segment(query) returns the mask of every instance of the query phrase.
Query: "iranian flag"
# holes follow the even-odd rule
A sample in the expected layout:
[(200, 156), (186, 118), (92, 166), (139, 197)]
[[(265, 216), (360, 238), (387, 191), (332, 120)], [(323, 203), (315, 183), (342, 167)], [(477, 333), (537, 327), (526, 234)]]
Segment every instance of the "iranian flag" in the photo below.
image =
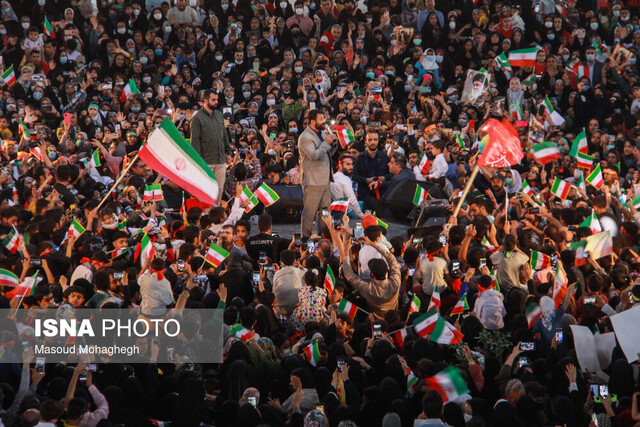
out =
[(376, 215), (374, 211), (373, 215), (377, 222), (377, 225), (382, 227), (384, 228), (388, 228), (388, 224), (387, 224), (381, 220), (380, 220)]
[(230, 329), (231, 334), (246, 343), (253, 339), (255, 335), (253, 331), (246, 329), (243, 325), (239, 324), (234, 324)]
[(595, 260), (612, 254), (612, 237), (610, 231), (604, 231), (599, 233), (589, 236), (585, 239), (587, 242), (585, 247), (585, 251), (589, 252)]
[(533, 250), (531, 252), (530, 263), (531, 267), (536, 270), (546, 269), (550, 264), (551, 258), (544, 253)]
[(255, 191), (254, 195), (267, 207), (273, 204), (279, 200), (278, 194), (269, 187), (266, 183), (262, 183), (262, 185)]
[(212, 242), (205, 256), (205, 261), (206, 261), (216, 268), (224, 261), (229, 254), (225, 249), (216, 244)]
[(127, 228), (127, 220), (123, 220), (117, 225), (117, 229), (119, 230), (123, 230)]
[(0, 269), (0, 286), (2, 286), (15, 287), (19, 285), (19, 279), (15, 274), (8, 270), (4, 269)]
[(16, 254), (21, 244), (21, 237), (14, 225), (11, 230), (2, 241), (2, 243), (11, 253)]
[(245, 208), (245, 213), (249, 212), (258, 205), (260, 201), (259, 200), (256, 196), (255, 194), (251, 194), (250, 198), (246, 201)]
[(44, 160), (44, 156), (42, 152), (41, 151), (40, 147), (36, 146), (32, 147), (30, 149), (31, 154), (40, 162), (43, 162)]
[(485, 250), (491, 253), (497, 251), (498, 249), (498, 247), (491, 244), (488, 239), (486, 235), (485, 235), (482, 240), (481, 243)]
[(505, 53), (502, 53), (496, 57), (495, 61), (498, 66), (498, 68), (502, 69), (505, 74), (510, 79), (513, 75), (513, 70), (510, 63), (508, 58)]
[(466, 393), (469, 391), (459, 369), (452, 366), (449, 366), (434, 376), (426, 379), (425, 382), (429, 388), (438, 392), (443, 399), (444, 403), (454, 400), (461, 395)]
[(463, 139), (461, 138), (459, 134), (456, 134), (455, 137), (456, 144), (457, 144), (459, 148), (463, 148), (465, 147), (465, 143)]
[(429, 335), (429, 341), (434, 342), (441, 344), (446, 344), (451, 345), (456, 344), (460, 344), (463, 337), (463, 334), (459, 331), (452, 325), (441, 317), (439, 317), (436, 322), (433, 332)]
[(465, 309), (469, 309), (466, 292), (461, 295), (461, 296), (459, 300), (453, 308), (450, 314), (451, 316), (458, 315), (462, 314), (463, 313)]
[(329, 208), (330, 211), (341, 212), (346, 212), (348, 208), (349, 203), (348, 198), (339, 198), (332, 202)]
[(537, 319), (542, 316), (540, 315), (542, 314), (541, 309), (539, 305), (535, 303), (530, 303), (527, 307), (525, 313), (526, 313), (526, 317), (529, 329), (532, 329), (535, 323), (536, 319)]
[(428, 193), (427, 192), (421, 185), (417, 184), (413, 199), (413, 204), (415, 205), (419, 205), (424, 201), (428, 198), (427, 197)]
[(111, 251), (112, 259), (114, 259), (123, 255), (127, 253), (132, 248), (128, 247), (123, 247), (125, 248), (118, 249)]
[(591, 170), (591, 169), (593, 165), (593, 157), (588, 154), (582, 153), (583, 152), (578, 152), (576, 156), (577, 162), (577, 166), (584, 169)]
[(319, 348), (318, 343), (317, 341), (313, 341), (310, 345), (307, 346), (303, 349), (308, 361), (311, 365), (315, 367), (320, 359), (321, 357)]
[(568, 281), (565, 273), (560, 263), (556, 267), (556, 271), (554, 283), (553, 288), (553, 301), (554, 299), (556, 309), (558, 308), (566, 296), (568, 288)]
[(140, 258), (140, 265), (144, 267), (153, 257), (155, 253), (152, 242), (150, 240), (148, 234), (145, 233), (140, 243), (138, 243), (134, 256), (134, 263)]
[(163, 194), (161, 184), (157, 183), (158, 184), (145, 185), (143, 196), (143, 201), (152, 201), (163, 200)]
[(359, 308), (344, 298), (342, 298), (339, 304), (338, 308), (341, 313), (346, 313), (351, 321), (353, 320)]
[(411, 301), (411, 302), (408, 313), (411, 314), (415, 312), (419, 312), (420, 308), (421, 302), (418, 296), (416, 295), (414, 295)]
[(628, 207), (632, 205), (636, 210), (640, 209), (640, 196), (636, 196), (629, 201), (627, 203)]
[(6, 294), (7, 298), (24, 297), (29, 296), (33, 296), (36, 285), (42, 280), (38, 276), (38, 271), (32, 276), (27, 278), (21, 283), (16, 287)]
[(336, 280), (334, 274), (330, 266), (328, 264), (324, 281), (324, 285), (327, 290), (328, 294), (334, 291)]
[(555, 195), (563, 200), (567, 197), (571, 187), (572, 186), (565, 181), (556, 177), (552, 186), (551, 191)]
[(148, 420), (156, 427), (166, 427), (171, 426), (171, 421), (166, 421), (151, 419)]
[(602, 228), (598, 218), (593, 209), (590, 215), (578, 226), (583, 227), (587, 227), (591, 229), (594, 234), (602, 231)]
[(537, 79), (539, 77), (535, 74), (533, 73), (523, 80), (522, 81), (523, 86), (527, 87), (534, 83)]
[(520, 104), (518, 100), (516, 100), (515, 103), (515, 112), (514, 110), (516, 120), (522, 121), (523, 119), (524, 121), (524, 115), (521, 108)]
[(602, 173), (600, 164), (598, 164), (590, 174), (586, 177), (586, 181), (594, 187), (599, 190), (601, 189), (604, 184), (603, 175)]
[(407, 330), (408, 329), (404, 328), (390, 333), (388, 335), (392, 337), (397, 346), (401, 349), (402, 349), (404, 345), (404, 341), (407, 335)]
[(11, 86), (16, 82), (16, 78), (13, 66), (12, 64), (1, 76), (6, 85)]
[(424, 338), (432, 332), (439, 317), (438, 310), (431, 310), (416, 319), (413, 326), (415, 333), (419, 336)]
[(434, 287), (433, 293), (432, 293), (428, 307), (427, 311), (430, 312), (433, 310), (439, 311), (439, 310), (441, 306), (441, 302), (439, 293), (437, 289), (437, 287)]
[(83, 234), (85, 230), (85, 228), (74, 218), (67, 232), (67, 238), (70, 236), (77, 240), (79, 236)]
[(561, 154), (558, 149), (557, 144), (549, 141), (545, 141), (531, 146), (530, 150), (536, 160), (543, 165), (545, 165), (551, 161), (560, 158)]
[(153, 131), (139, 152), (139, 157), (152, 169), (173, 182), (199, 200), (209, 205), (215, 205), (218, 197), (218, 184), (212, 170), (201, 157), (184, 138), (169, 117), (165, 117), (160, 126)]
[(427, 175), (431, 166), (430, 161), (427, 156), (425, 151), (422, 151), (421, 155), (420, 155), (418, 167), (422, 175)]
[(120, 100), (122, 103), (126, 102), (129, 97), (134, 94), (138, 94), (140, 93), (135, 82), (132, 78), (124, 87), (121, 93)]
[(525, 194), (530, 197), (533, 197), (534, 193), (532, 189), (527, 180), (524, 180), (523, 182), (522, 189), (522, 193)]
[(344, 125), (337, 125), (332, 128), (336, 131), (341, 147), (344, 148), (354, 141), (355, 139), (353, 132), (350, 128)]
[(56, 38), (53, 28), (50, 22), (46, 16), (44, 18), (44, 34), (54, 39)]
[(576, 136), (572, 144), (569, 155), (577, 158), (578, 153), (588, 154), (588, 146), (586, 134), (584, 128), (581, 133)]
[(536, 47), (532, 47), (524, 49), (512, 51), (509, 54), (509, 62), (512, 67), (535, 66), (535, 64), (538, 48)]
[(581, 173), (578, 178), (576, 183), (576, 187), (580, 189), (585, 192), (586, 192), (586, 186), (584, 177), (582, 173)]
[[(27, 142), (31, 142), (36, 140), (36, 135), (31, 134), (27, 126), (21, 118), (19, 121), (19, 131), (23, 136), (23, 140)], [(41, 162), (42, 158), (41, 153), (39, 157), (38, 157)]]
[(409, 370), (409, 373), (407, 377), (407, 389), (406, 396), (409, 398), (414, 395), (417, 390), (419, 381), (419, 378), (412, 372), (414, 371)]
[(243, 205), (253, 196), (253, 194), (249, 187), (245, 185), (242, 190), (241, 194), (240, 195), (240, 204)]
[(91, 168), (96, 168), (100, 166), (101, 166), (99, 152), (97, 149), (92, 153), (89, 164)]
[(587, 259), (589, 255), (585, 249), (587, 244), (587, 240), (583, 240), (579, 241), (570, 243), (570, 248), (575, 251), (575, 261), (574, 261), (576, 268), (587, 264)]

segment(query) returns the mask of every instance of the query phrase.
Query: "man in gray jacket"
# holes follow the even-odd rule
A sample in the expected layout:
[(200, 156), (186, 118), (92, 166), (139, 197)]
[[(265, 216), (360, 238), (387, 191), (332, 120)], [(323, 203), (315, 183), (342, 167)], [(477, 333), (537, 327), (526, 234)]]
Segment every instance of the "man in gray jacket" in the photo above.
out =
[(191, 122), (191, 145), (196, 151), (210, 167), (216, 178), (218, 185), (218, 192), (216, 198), (217, 206), (219, 206), (223, 193), (226, 176), (226, 155), (232, 152), (222, 113), (216, 109), (218, 105), (218, 95), (212, 90), (207, 89), (204, 93), (204, 108), (194, 115)]
[(308, 115), (309, 125), (299, 137), (298, 144), (301, 173), (301, 182), (303, 190), (303, 199), (304, 207), (302, 212), (301, 233), (304, 238), (312, 235), (314, 216), (318, 215), (318, 229), (321, 229), (320, 212), (322, 208), (327, 208), (331, 202), (331, 188), (329, 183), (333, 181), (331, 161), (331, 156), (337, 149), (336, 143), (337, 138), (333, 132), (326, 136), (323, 142), (322, 133), (326, 125), (326, 119), (321, 111), (311, 110)]

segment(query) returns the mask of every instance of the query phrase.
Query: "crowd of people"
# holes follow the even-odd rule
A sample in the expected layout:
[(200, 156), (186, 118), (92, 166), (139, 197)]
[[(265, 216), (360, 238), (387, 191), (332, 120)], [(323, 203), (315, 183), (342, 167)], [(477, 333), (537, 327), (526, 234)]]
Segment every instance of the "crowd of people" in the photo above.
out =
[[(86, 309), (139, 308), (141, 316), (162, 317), (170, 308), (217, 308), (224, 311), (223, 361), (219, 364), (192, 363), (187, 355), (196, 343), (188, 337), (169, 353), (163, 341), (142, 343), (147, 363), (97, 363), (94, 372), (84, 364), (37, 363), (30, 351), (18, 357), (33, 342), (32, 327), (19, 316), (2, 320), (0, 354), (0, 424), (7, 426), (233, 426), (635, 426), (640, 420), (640, 378), (637, 355), (630, 354), (611, 318), (632, 315), (640, 298), (640, 215), (640, 82), (637, 55), (640, 50), (640, 2), (536, 0), (523, 2), (452, 0), (1, 0), (0, 7), (2, 90), (0, 97), (0, 240), (1, 284), (0, 307), (13, 311), (48, 310), (71, 318)], [(137, 156), (150, 134), (168, 118), (210, 168), (218, 182), (216, 205), (205, 205)], [(478, 167), (490, 119), (496, 119), (518, 137), (525, 157), (509, 167)], [(416, 186), (415, 209), (429, 212), (429, 199), (441, 198), (448, 212), (404, 232), (407, 212), (398, 204), (398, 188)], [(587, 369), (576, 331), (588, 327), (588, 337), (612, 336), (596, 371)], [(299, 209), (279, 210), (280, 204), (250, 206), (248, 197), (261, 187), (300, 195)], [(273, 223), (292, 217), (301, 224), (299, 234), (279, 235)], [(204, 261), (212, 244), (226, 254), (221, 264)]]

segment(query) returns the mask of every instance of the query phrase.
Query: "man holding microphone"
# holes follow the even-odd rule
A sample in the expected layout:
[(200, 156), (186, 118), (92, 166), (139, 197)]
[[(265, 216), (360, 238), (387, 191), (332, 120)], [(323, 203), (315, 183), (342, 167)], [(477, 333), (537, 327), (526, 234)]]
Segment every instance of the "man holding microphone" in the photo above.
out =
[(301, 182), (303, 190), (303, 199), (304, 207), (302, 212), (301, 233), (302, 237), (310, 237), (312, 233), (314, 218), (317, 214), (318, 231), (320, 231), (322, 223), (320, 219), (322, 208), (328, 208), (331, 202), (331, 189), (330, 184), (333, 180), (331, 157), (337, 149), (337, 136), (329, 130), (323, 142), (322, 131), (328, 126), (324, 114), (318, 110), (311, 110), (308, 115), (309, 125), (299, 137), (298, 144), (301, 172)]

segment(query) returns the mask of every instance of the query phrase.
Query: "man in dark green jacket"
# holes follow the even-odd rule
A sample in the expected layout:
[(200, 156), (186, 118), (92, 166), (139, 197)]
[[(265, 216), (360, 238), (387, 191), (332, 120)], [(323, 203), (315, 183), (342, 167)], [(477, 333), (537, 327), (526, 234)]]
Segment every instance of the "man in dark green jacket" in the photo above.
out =
[(204, 108), (194, 115), (191, 122), (191, 145), (211, 168), (216, 178), (218, 184), (217, 205), (219, 205), (224, 192), (224, 187), (226, 176), (226, 154), (232, 154), (229, 139), (224, 122), (224, 118), (221, 112), (216, 109), (218, 105), (218, 95), (212, 90), (206, 90), (204, 93)]

